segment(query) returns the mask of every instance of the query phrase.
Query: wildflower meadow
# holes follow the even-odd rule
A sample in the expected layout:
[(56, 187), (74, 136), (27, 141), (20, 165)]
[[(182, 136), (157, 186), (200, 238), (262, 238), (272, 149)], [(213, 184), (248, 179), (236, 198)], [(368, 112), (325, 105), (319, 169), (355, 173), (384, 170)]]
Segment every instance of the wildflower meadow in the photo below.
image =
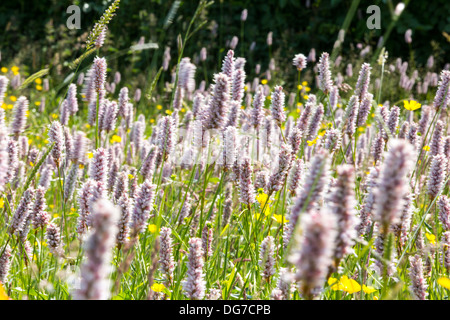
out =
[[(199, 32), (219, 33), (209, 25), (208, 13), (217, 3), (199, 0), (187, 17), (178, 15), (186, 1), (170, 1), (166, 11), (153, 13), (161, 18), (159, 38), (150, 41), (144, 37), (129, 47), (116, 49), (119, 39), (109, 28), (115, 24), (134, 34), (123, 17), (115, 17), (130, 2), (115, 0), (102, 2), (102, 13), (92, 21), (84, 35), (69, 41), (53, 30), (50, 46), (39, 57), (40, 51), (26, 50), (18, 57), (1, 54), (0, 67), (0, 300), (447, 300), (450, 293), (450, 114), (450, 64), (448, 52), (436, 50), (424, 63), (416, 60), (414, 27), (402, 33), (403, 57), (390, 56), (390, 31), (408, 10), (408, 2), (390, 2), (390, 20), (381, 20), (381, 39), (374, 43), (350, 43), (344, 39), (358, 4), (365, 15), (366, 7), (351, 0), (343, 25), (335, 31), (336, 43), (321, 51), (304, 42), (290, 45), (295, 55), (276, 50), (279, 33), (264, 33), (263, 41), (253, 42), (247, 20), (254, 9), (250, 2), (232, 17), (224, 10), (221, 17), (235, 21), (237, 34), (228, 34), (220, 28), (220, 38), (228, 39), (219, 51), (198, 40)], [(66, 15), (67, 23), (61, 30), (76, 29), (78, 1)], [(323, 6), (315, 1), (298, 1), (307, 10)], [(23, 64), (20, 57), (31, 56), (38, 67)], [(363, 24), (369, 34), (377, 18), (375, 7), (371, 23)], [(173, 24), (182, 24), (182, 32), (175, 35), (170, 31)], [(132, 63), (128, 71), (118, 71), (122, 64)], [(0, 38), (1, 53), (7, 47)]]

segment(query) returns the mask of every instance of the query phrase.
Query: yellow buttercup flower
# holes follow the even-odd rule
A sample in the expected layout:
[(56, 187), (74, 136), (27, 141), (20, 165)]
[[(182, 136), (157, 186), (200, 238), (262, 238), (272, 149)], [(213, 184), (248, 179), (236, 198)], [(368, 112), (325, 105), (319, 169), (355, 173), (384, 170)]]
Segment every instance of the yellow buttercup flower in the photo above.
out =
[(425, 151), (430, 151), (430, 147), (428, 146), (424, 146), (423, 149)]
[(58, 115), (54, 113), (52, 113), (51, 116), (53, 119), (57, 119), (58, 117)]
[(437, 282), (438, 282), (438, 284), (449, 290), (450, 290), (450, 279), (445, 277), (440, 277), (442, 278), (439, 278)]
[(41, 78), (37, 78), (35, 81), (35, 83), (40, 85), (41, 83), (42, 85), (42, 79)]
[(155, 292), (163, 292), (165, 288), (164, 284), (162, 284), (154, 283), (151, 287), (151, 289)]
[(281, 223), (285, 224), (289, 222), (290, 221), (285, 218), (287, 217), (284, 217), (281, 215), (274, 214), (273, 216), (273, 220), (274, 218), (278, 223), (283, 224)]
[(298, 90), (302, 90), (303, 88), (303, 86), (301, 85), (299, 85), (297, 86)]
[(11, 69), (11, 70), (15, 76), (16, 74), (17, 76), (19, 69), (19, 67), (15, 66), (14, 65)]
[(157, 226), (154, 224), (150, 224), (149, 226), (148, 224), (148, 229), (151, 233), (155, 233), (157, 230)]
[(328, 280), (328, 284), (331, 285), (331, 289), (335, 291), (342, 290), (344, 289), (343, 285), (339, 282), (337, 278), (330, 277)]
[(165, 113), (169, 115), (170, 115), (174, 112), (170, 110), (166, 110)]
[(154, 123), (156, 121), (154, 119), (150, 119), (150, 123)]
[(36, 101), (35, 104), (36, 106), (40, 106), (41, 104), (41, 102), (40, 101)]
[(120, 143), (122, 140), (122, 138), (121, 137), (117, 135), (113, 135), (110, 140), (111, 143), (116, 143), (116, 142)]
[(40, 91), (44, 88), (40, 85), (36, 85), (36, 89), (39, 91)]
[(134, 176), (132, 174), (128, 174), (128, 177), (130, 180), (134, 178)]
[(248, 86), (246, 86), (248, 85), (244, 86), (244, 91), (247, 91), (248, 90)]
[(93, 153), (92, 152), (88, 152), (87, 154), (89, 159), (93, 158)]
[(3, 73), (7, 73), (8, 71), (9, 70), (5, 67), (2, 67), (1, 70)]
[(268, 204), (271, 203), (271, 199), (270, 201), (268, 195), (263, 192), (260, 192), (256, 197), (256, 199), (259, 203), (261, 208), (264, 208), (264, 213), (266, 216), (270, 214), (270, 209)]
[(179, 110), (183, 113), (187, 111), (186, 110), (185, 108), (181, 108), (181, 110)]
[(409, 100), (411, 101), (404, 100), (404, 107), (406, 110), (413, 111), (418, 109), (421, 108), (421, 104), (413, 100)]
[(267, 79), (263, 79), (262, 81), (261, 79), (261, 83), (264, 85), (268, 83), (268, 80)]
[(361, 291), (361, 287), (354, 279), (350, 279), (346, 276), (345, 275), (341, 277), (340, 282), (343, 286), (344, 287), (343, 290), (344, 291), (350, 294), (354, 293), (359, 292)]
[(0, 198), (0, 208), (3, 208), (4, 206), (4, 199), (2, 198)]
[(309, 87), (305, 87), (305, 91), (308, 92), (312, 91), (311, 90), (311, 88)]
[(17, 97), (13, 96), (10, 96), (9, 99), (13, 102), (17, 101)]
[(307, 95), (303, 95), (303, 98), (304, 100), (308, 100), (309, 96)]
[(4, 289), (2, 284), (0, 282), (0, 300), (11, 300), (11, 298), (9, 298)]
[(436, 239), (435, 235), (426, 233), (426, 237), (430, 242), (430, 243), (434, 245), (436, 243)]
[(85, 126), (88, 130), (91, 126), (90, 124), (86, 124)]
[(302, 84), (304, 86), (308, 85), (308, 82), (307, 81), (303, 81)]
[(155, 107), (159, 110), (162, 110), (162, 105), (158, 105)]
[(374, 287), (370, 286), (363, 285), (362, 287), (364, 292), (367, 294), (369, 294), (377, 291)]

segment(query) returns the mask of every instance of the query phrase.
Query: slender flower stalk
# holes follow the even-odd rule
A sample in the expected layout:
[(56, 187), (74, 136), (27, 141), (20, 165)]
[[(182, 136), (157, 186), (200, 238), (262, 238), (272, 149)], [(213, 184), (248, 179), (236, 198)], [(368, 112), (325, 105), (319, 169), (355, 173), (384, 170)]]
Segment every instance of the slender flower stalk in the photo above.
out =
[(159, 262), (161, 271), (165, 276), (169, 285), (173, 282), (173, 273), (175, 268), (175, 264), (173, 259), (172, 246), (172, 241), (171, 236), (172, 230), (166, 227), (162, 227), (160, 235), (160, 258)]
[(276, 262), (274, 256), (274, 252), (275, 248), (274, 239), (272, 236), (267, 236), (261, 243), (259, 255), (260, 259), (259, 260), (259, 265), (262, 269), (261, 273), (263, 281), (269, 283), (271, 278), (275, 273), (275, 264)]
[(109, 275), (112, 270), (110, 262), (112, 250), (116, 239), (118, 229), (116, 224), (119, 219), (120, 214), (118, 209), (109, 201), (105, 199), (101, 199), (94, 204), (93, 209), (93, 217), (92, 222), (94, 230), (87, 241), (85, 247), (86, 259), (81, 268), (81, 279), (80, 288), (74, 294), (74, 300), (106, 300), (110, 298), (110, 284)]
[(192, 300), (202, 300), (205, 295), (205, 287), (206, 283), (204, 279), (203, 267), (204, 265), (203, 257), (202, 240), (199, 238), (191, 238), (189, 241), (189, 250), (187, 266), (187, 277), (183, 284), (183, 288), (187, 297)]

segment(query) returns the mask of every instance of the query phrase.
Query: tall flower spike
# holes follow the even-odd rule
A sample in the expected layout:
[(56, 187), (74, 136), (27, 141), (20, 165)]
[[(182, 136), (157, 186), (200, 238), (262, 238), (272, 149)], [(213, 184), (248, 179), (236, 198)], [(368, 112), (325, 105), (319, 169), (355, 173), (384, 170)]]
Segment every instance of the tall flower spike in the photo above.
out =
[(100, 148), (94, 151), (94, 153), (93, 158), (90, 164), (90, 178), (94, 180), (95, 181), (100, 182), (106, 186), (107, 182), (108, 166), (108, 158), (106, 150), (104, 148)]
[(288, 227), (284, 235), (285, 240), (283, 245), (287, 246), (295, 229), (297, 224), (298, 219), (301, 213), (310, 211), (316, 203), (322, 196), (328, 181), (330, 160), (329, 160), (325, 151), (318, 151), (310, 162), (309, 171), (303, 182), (303, 192), (301, 192), (295, 201), (294, 205), (291, 210)]
[(4, 104), (3, 103), (4, 98), (7, 90), (8, 82), (9, 84), (9, 80), (8, 78), (4, 76), (0, 76), (0, 105)]
[(434, 156), (433, 155), (431, 165), (427, 182), (427, 192), (431, 199), (433, 199), (437, 196), (439, 192), (443, 187), (445, 183), (445, 179), (447, 170), (447, 158), (442, 154), (438, 155)]
[(26, 118), (28, 110), (29, 102), (24, 96), (20, 96), (15, 103), (13, 111), (14, 111), (13, 119), (11, 123), (11, 133), (13, 133), (16, 137), (24, 131), (26, 124)]
[(36, 190), (35, 197), (35, 201), (32, 210), (32, 214), (31, 212), (32, 217), (33, 227), (36, 229), (43, 228), (48, 225), (49, 221), (50, 221), (50, 217), (46, 210), (45, 188), (41, 186), (39, 186)]
[(175, 268), (175, 264), (173, 258), (172, 240), (171, 237), (172, 230), (166, 227), (162, 227), (160, 234), (160, 258), (159, 262), (161, 271), (166, 277), (169, 286), (172, 282), (173, 278), (173, 273)]
[(35, 194), (35, 190), (31, 187), (24, 192), (16, 209), (14, 212), (9, 229), (9, 233), (12, 234), (20, 232), (24, 228), (25, 222), (29, 216), (31, 207)]
[(346, 132), (350, 137), (353, 136), (356, 130), (356, 123), (358, 115), (359, 108), (359, 104), (357, 96), (353, 95), (350, 99), (347, 107), (346, 114)]
[(144, 232), (147, 226), (147, 222), (150, 217), (150, 213), (153, 208), (153, 201), (154, 203), (156, 185), (152, 184), (148, 179), (140, 186), (135, 199), (135, 204), (133, 210), (131, 221), (131, 227), (133, 228), (135, 233)]
[(291, 194), (293, 197), (297, 196), (297, 193), (300, 186), (300, 183), (302, 179), (304, 172), (305, 168), (304, 167), (304, 163), (302, 159), (295, 159), (294, 164), (292, 167), (291, 172), (290, 180), (288, 189), (290, 190)]
[(214, 74), (214, 78), (215, 86), (214, 84), (213, 94), (210, 101), (208, 110), (203, 123), (205, 130), (212, 129), (217, 129), (221, 130), (225, 123), (228, 112), (228, 103), (230, 96), (230, 78), (224, 73), (220, 73), (215, 75)]
[(293, 64), (299, 71), (306, 68), (307, 64), (307, 57), (302, 54), (296, 54), (293, 59)]
[(11, 263), (12, 251), (9, 245), (7, 245), (4, 250), (4, 251), (0, 257), (0, 283), (5, 283), (5, 281), (8, 275), (10, 268)]
[(371, 167), (369, 175), (366, 183), (367, 189), (367, 194), (361, 207), (360, 212), (360, 222), (356, 228), (359, 235), (364, 235), (369, 232), (370, 226), (372, 222), (373, 211), (374, 207), (376, 192), (376, 188), (378, 184), (379, 172), (380, 171), (379, 167)]
[(61, 256), (63, 253), (63, 245), (61, 240), (61, 236), (59, 231), (59, 227), (56, 224), (52, 223), (50, 224), (49, 224), (46, 231), (46, 235), (45, 239), (50, 252), (56, 256)]
[(205, 295), (205, 284), (203, 269), (204, 264), (203, 257), (202, 240), (199, 238), (191, 238), (189, 241), (189, 250), (187, 266), (187, 277), (183, 284), (183, 288), (187, 297), (193, 300), (202, 300)]
[(279, 191), (282, 187), (286, 179), (292, 163), (293, 157), (292, 152), (292, 148), (288, 145), (282, 144), (280, 152), (278, 158), (278, 165), (274, 172), (270, 177), (266, 187), (268, 194), (272, 194), (274, 192)]
[(104, 89), (104, 87), (106, 79), (106, 71), (107, 67), (106, 60), (107, 59), (103, 58), (96, 57), (95, 59), (94, 57), (93, 67), (93, 71), (91, 75), (93, 77), (93, 81), (94, 89), (97, 93)]
[(444, 150), (443, 136), (444, 132), (444, 123), (440, 120), (439, 119), (436, 123), (433, 136), (432, 137), (430, 146), (431, 152), (431, 156), (435, 156), (441, 154), (443, 154)]
[(421, 256), (418, 253), (414, 256), (409, 257), (410, 266), (409, 271), (409, 276), (411, 280), (411, 284), (410, 288), (416, 300), (425, 300), (428, 295), (426, 291), (428, 286), (424, 277), (423, 268), (423, 264)]
[(118, 205), (120, 208), (120, 218), (118, 224), (117, 242), (119, 246), (123, 245), (123, 244), (127, 243), (130, 230), (129, 225), (130, 220), (132, 212), (132, 201), (126, 193), (123, 193), (118, 201)]
[(274, 242), (274, 238), (271, 236), (267, 236), (261, 243), (259, 257), (260, 258), (258, 262), (259, 265), (262, 269), (261, 275), (263, 280), (269, 283), (271, 278), (275, 273), (275, 267), (276, 261), (274, 257), (275, 246)]
[(324, 114), (324, 108), (322, 104), (319, 104), (309, 122), (307, 132), (308, 132), (307, 136), (307, 140), (314, 140), (317, 136)]
[(331, 79), (331, 74), (329, 62), (329, 54), (325, 52), (321, 55), (318, 66), (319, 72), (319, 89), (323, 91), (326, 95), (327, 94), (332, 90), (333, 83)]
[(229, 79), (233, 79), (235, 70), (234, 61), (234, 52), (233, 50), (229, 50), (223, 61), (222, 66), (222, 73), (226, 75)]
[(256, 201), (255, 196), (255, 190), (251, 179), (252, 173), (250, 158), (244, 157), (241, 164), (240, 169), (239, 180), (240, 202), (249, 205)]
[(368, 116), (372, 107), (373, 94), (367, 93), (363, 99), (362, 99), (359, 110), (357, 125), (358, 127), (363, 126), (366, 124)]
[(53, 149), (51, 150), (51, 154), (53, 158), (53, 159), (57, 165), (61, 164), (62, 159), (62, 155), (64, 148), (63, 136), (63, 132), (62, 127), (59, 121), (53, 121), (49, 130), (49, 141), (50, 143), (54, 143)]
[(297, 272), (294, 279), (301, 282), (300, 290), (306, 299), (313, 299), (315, 289), (322, 286), (332, 261), (332, 255), (334, 246), (333, 241), (335, 238), (335, 226), (336, 224), (334, 216), (322, 210), (323, 211), (314, 211), (310, 212), (302, 218), (302, 223), (303, 237), (300, 239), (299, 250), (290, 257), (291, 262), (295, 264), (297, 268)]
[(260, 129), (258, 128), (262, 125), (264, 118), (264, 103), (266, 98), (264, 94), (264, 90), (262, 86), (260, 85), (259, 85), (256, 90), (253, 101), (253, 107), (250, 112), (250, 124), (256, 129)]
[(444, 232), (445, 231), (450, 231), (450, 200), (448, 196), (443, 195), (441, 196), (440, 196), (438, 200), (439, 214), (439, 220), (442, 224)]
[(390, 111), (388, 120), (387, 125), (391, 134), (395, 136), (396, 134), (397, 128), (399, 121), (400, 108), (396, 106), (393, 106)]
[(448, 70), (443, 70), (440, 75), (440, 80), (438, 85), (439, 85), (434, 101), (434, 107), (437, 109), (441, 107), (444, 108), (449, 104), (450, 100), (450, 71)]
[(380, 225), (382, 233), (387, 233), (389, 227), (392, 223), (396, 223), (402, 211), (404, 194), (407, 192), (407, 184), (406, 177), (412, 166), (412, 159), (414, 159), (414, 151), (412, 146), (404, 140), (398, 139), (393, 139), (391, 143), (390, 147), (380, 172), (380, 180), (376, 195), (375, 212), (374, 218)]
[(329, 204), (331, 211), (335, 216), (337, 221), (337, 236), (335, 240), (334, 261), (334, 268), (338, 267), (339, 263), (344, 256), (349, 253), (351, 246), (356, 235), (355, 228), (358, 222), (356, 218), (356, 210), (355, 212), (356, 201), (354, 191), (354, 187), (355, 175), (353, 166), (349, 165), (341, 165), (336, 168), (338, 176), (337, 181), (333, 189), (329, 200)]
[(93, 217), (92, 222), (94, 230), (87, 241), (85, 247), (86, 259), (81, 268), (81, 279), (80, 288), (74, 294), (74, 300), (106, 300), (110, 298), (110, 282), (109, 278), (112, 267), (110, 263), (112, 250), (114, 246), (118, 229), (116, 224), (119, 219), (119, 210), (109, 201), (105, 199), (101, 199), (94, 204), (93, 211)]
[(244, 70), (242, 69), (238, 69), (234, 71), (234, 76), (232, 80), (232, 101), (237, 101), (241, 106), (244, 95), (245, 79), (246, 75)]
[(68, 109), (72, 115), (76, 114), (78, 110), (78, 103), (76, 95), (77, 93), (77, 89), (76, 84), (70, 84), (68, 89), (67, 98)]
[(371, 68), (370, 64), (366, 63), (363, 63), (359, 75), (355, 88), (355, 94), (358, 98), (360, 103), (365, 98), (368, 92), (368, 88), (370, 83)]
[(286, 115), (284, 110), (285, 106), (285, 95), (281, 86), (276, 86), (272, 94), (271, 113), (273, 119), (277, 124), (277, 125), (281, 127), (283, 122), (284, 123), (286, 119)]
[(314, 105), (313, 103), (309, 102), (307, 102), (300, 116), (297, 121), (296, 126), (298, 129), (304, 132), (307, 128), (308, 126), (309, 120), (311, 116)]

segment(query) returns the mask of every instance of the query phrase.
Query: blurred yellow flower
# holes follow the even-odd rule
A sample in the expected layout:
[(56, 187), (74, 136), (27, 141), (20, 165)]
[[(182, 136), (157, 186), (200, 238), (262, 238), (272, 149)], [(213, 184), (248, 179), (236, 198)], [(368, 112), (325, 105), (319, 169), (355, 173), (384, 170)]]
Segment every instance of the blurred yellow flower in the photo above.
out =
[(19, 67), (15, 66), (14, 65), (11, 69), (11, 70), (15, 76), (16, 74), (17, 76), (19, 69)]
[(308, 85), (308, 82), (307, 81), (303, 81), (302, 84), (304, 86)]
[(337, 278), (330, 277), (328, 280), (328, 285), (332, 285), (331, 288), (331, 289), (335, 291), (339, 290), (343, 290), (344, 288), (343, 286)]
[(287, 223), (290, 221), (285, 218), (287, 217), (284, 217), (281, 215), (274, 214), (273, 217), (277, 222), (281, 224), (282, 223), (286, 224)]
[(58, 115), (54, 113), (52, 113), (51, 116), (53, 119), (57, 119), (58, 117)]
[(425, 146), (424, 145), (423, 150), (428, 151), (430, 151), (430, 147), (429, 146)]
[(154, 123), (156, 121), (154, 119), (150, 119), (150, 123)]
[(163, 292), (165, 288), (164, 284), (162, 284), (154, 283), (151, 287), (151, 289), (155, 292)]
[(297, 86), (298, 90), (302, 90), (303, 88), (303, 86), (301, 85), (299, 85)]
[(36, 89), (39, 91), (40, 91), (44, 88), (40, 85), (36, 85)]
[(442, 278), (439, 278), (437, 282), (438, 282), (438, 284), (449, 290), (450, 290), (450, 279), (445, 277), (440, 277)]
[(93, 158), (93, 153), (92, 152), (88, 152), (87, 154), (89, 159)]
[(267, 79), (263, 79), (262, 81), (261, 79), (261, 83), (264, 85), (268, 83), (268, 80)]
[(303, 98), (304, 100), (308, 100), (309, 96), (307, 95), (303, 95)]
[(341, 277), (340, 282), (343, 286), (344, 287), (343, 290), (348, 293), (350, 294), (361, 291), (361, 287), (354, 279), (350, 279), (345, 275)]
[(377, 291), (374, 287), (370, 286), (363, 285), (362, 287), (364, 292), (367, 294), (369, 294)]
[(165, 113), (169, 115), (170, 115), (174, 112), (170, 110), (166, 110)]
[(247, 91), (248, 90), (248, 86), (244, 86), (244, 91)]
[(305, 87), (305, 91), (308, 92), (312, 91), (311, 90), (311, 88), (309, 87)]
[(13, 299), (9, 298), (4, 289), (2, 284), (0, 282), (0, 300), (11, 300)]
[(90, 124), (86, 124), (85, 127), (89, 129), (91, 126)]
[(149, 226), (148, 224), (148, 229), (151, 233), (155, 233), (157, 230), (157, 226), (154, 224), (150, 224)]
[(179, 110), (183, 113), (187, 111), (186, 110), (185, 108), (181, 108), (181, 110)]
[(40, 85), (41, 83), (42, 85), (42, 79), (41, 78), (37, 78), (35, 81), (35, 83)]
[(421, 108), (421, 104), (413, 100), (409, 100), (411, 101), (404, 100), (404, 107), (406, 110), (413, 111), (418, 109)]
[(84, 169), (84, 165), (83, 164), (79, 164), (79, 168), (82, 169)]
[(426, 232), (426, 237), (430, 242), (430, 243), (434, 245), (436, 243), (436, 239), (435, 235), (427, 233)]
[(3, 208), (4, 206), (4, 199), (2, 198), (0, 198), (0, 208)]
[(35, 104), (36, 106), (40, 106), (41, 104), (41, 102), (40, 101), (36, 101)]
[(10, 96), (9, 99), (13, 102), (17, 101), (17, 97), (13, 96)]
[(162, 108), (162, 105), (158, 105), (155, 107), (159, 110), (162, 110), (163, 106)]
[(110, 140), (111, 143), (116, 143), (116, 142), (120, 143), (122, 140), (122, 138), (121, 137), (117, 135), (113, 135)]
[(5, 67), (2, 67), (1, 70), (3, 73), (7, 73), (8, 71), (9, 70)]
[(128, 177), (130, 180), (134, 178), (134, 176), (132, 174), (128, 174)]

